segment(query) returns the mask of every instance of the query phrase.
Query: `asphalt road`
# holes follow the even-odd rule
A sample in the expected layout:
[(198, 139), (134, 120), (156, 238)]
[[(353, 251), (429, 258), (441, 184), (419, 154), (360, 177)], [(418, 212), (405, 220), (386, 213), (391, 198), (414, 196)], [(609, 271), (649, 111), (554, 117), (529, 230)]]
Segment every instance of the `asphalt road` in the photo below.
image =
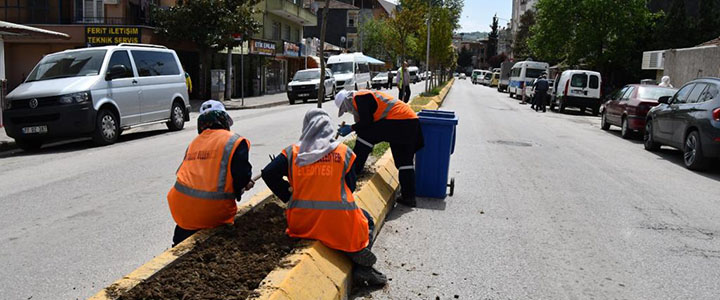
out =
[(665, 148), (656, 154), (644, 151), (641, 141), (622, 140), (616, 127), (609, 133), (599, 129), (599, 118), (580, 114), (537, 113), (489, 87), (475, 86), (459, 79), (449, 94), (443, 109), (455, 111), (460, 120), (456, 149), (451, 161), (450, 174), (456, 181), (455, 196), (444, 200), (420, 199), (418, 208), (412, 210), (399, 206), (392, 211), (373, 249), (378, 255), (377, 268), (392, 279), (384, 290), (358, 293), (356, 298), (389, 299), (720, 299), (720, 199), (720, 168), (717, 164), (708, 174), (685, 170), (680, 152)]
[[(173, 222), (166, 203), (166, 194), (174, 182), (176, 170), (190, 141), (196, 136), (196, 114), (191, 114), (192, 119), (183, 131), (169, 133), (163, 125), (131, 130), (122, 135), (118, 144), (105, 147), (94, 147), (90, 141), (85, 140), (49, 145), (37, 153), (25, 153), (19, 149), (0, 153), (0, 267), (0, 299), (65, 299), (86, 298), (138, 267), (171, 246)], [(232, 129), (250, 140), (252, 145), (250, 158), (256, 175), (269, 161), (268, 155), (276, 154), (299, 138), (304, 112), (317, 105), (312, 103), (230, 112), (235, 124)], [(337, 115), (337, 109), (332, 102), (325, 102), (324, 106), (333, 117)], [(253, 191), (246, 193), (245, 199), (266, 187), (260, 182)], [(411, 87), (415, 93), (421, 90), (421, 83)], [(346, 115), (344, 119), (350, 122), (351, 118)], [(391, 93), (397, 95), (396, 88)]]

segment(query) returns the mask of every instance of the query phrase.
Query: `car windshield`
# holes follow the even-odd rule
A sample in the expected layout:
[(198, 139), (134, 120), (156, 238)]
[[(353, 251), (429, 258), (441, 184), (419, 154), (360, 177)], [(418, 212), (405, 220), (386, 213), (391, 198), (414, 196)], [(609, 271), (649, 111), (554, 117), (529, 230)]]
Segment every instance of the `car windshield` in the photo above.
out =
[(546, 70), (542, 69), (535, 69), (527, 68), (526, 71), (526, 78), (537, 78)]
[(667, 96), (673, 96), (676, 91), (675, 89), (658, 87), (639, 87), (637, 98), (642, 99), (653, 100), (657, 101), (660, 97)]
[(343, 63), (336, 63), (330, 64), (328, 65), (334, 74), (354, 73), (353, 72), (353, 63), (351, 62), (347, 62)]
[(78, 51), (66, 53), (59, 53), (45, 56), (28, 76), (27, 82), (47, 80), (61, 78), (84, 76), (91, 76), (98, 75), (102, 66), (106, 50), (89, 50), (85, 51)]
[(320, 71), (316, 70), (312, 70), (310, 71), (301, 71), (297, 72), (293, 78), (293, 81), (307, 81), (317, 79), (321, 78), (320, 77)]

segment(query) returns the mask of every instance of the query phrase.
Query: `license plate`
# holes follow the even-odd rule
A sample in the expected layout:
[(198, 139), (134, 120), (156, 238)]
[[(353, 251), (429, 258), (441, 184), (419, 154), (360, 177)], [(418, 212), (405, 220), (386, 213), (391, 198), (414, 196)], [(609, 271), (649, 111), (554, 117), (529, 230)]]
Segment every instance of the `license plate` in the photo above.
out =
[(581, 90), (571, 90), (571, 93), (576, 94), (583, 94), (583, 91)]
[(41, 126), (37, 126), (27, 127), (22, 128), (22, 132), (25, 134), (30, 134), (47, 133), (47, 126), (45, 125)]
[(301, 93), (303, 94), (298, 94), (299, 97), (307, 97), (311, 95), (308, 93)]

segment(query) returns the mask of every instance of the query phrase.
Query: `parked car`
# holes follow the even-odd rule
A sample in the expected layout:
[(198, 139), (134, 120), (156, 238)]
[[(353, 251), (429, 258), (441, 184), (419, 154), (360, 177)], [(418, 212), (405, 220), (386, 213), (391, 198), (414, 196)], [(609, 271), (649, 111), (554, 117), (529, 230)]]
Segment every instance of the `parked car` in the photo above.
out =
[(397, 86), (398, 82), (399, 79), (397, 70), (392, 70), (394, 71), (390, 71), (390, 73), (392, 76), (392, 81), (391, 85), (393, 86)]
[[(304, 104), (310, 99), (318, 99), (320, 80), (320, 68), (312, 68), (314, 69), (299, 70), (294, 76), (292, 80), (288, 85), (287, 92), (288, 100), (290, 105), (294, 104), (297, 100), (302, 100)], [(324, 85), (325, 84), (324, 92), (326, 97), (333, 98), (337, 91), (335, 80), (331, 70), (326, 70)]]
[[(549, 106), (551, 102), (551, 93), (554, 89), (555, 85), (555, 80), (551, 79), (547, 79), (549, 84), (549, 87), (548, 92), (546, 96), (545, 102), (546, 106)], [(526, 88), (526, 97), (528, 102), (532, 101), (535, 95), (535, 81), (528, 87), (530, 88)]]
[(165, 47), (146, 44), (119, 44), (119, 45), (68, 50), (47, 55), (41, 59), (29, 74), (24, 82), (7, 95), (3, 115), (6, 134), (14, 139), (19, 147), (26, 150), (39, 149), (43, 143), (60, 138), (90, 136), (96, 144), (105, 145), (115, 143), (123, 130), (138, 125), (164, 122), (171, 131), (183, 129), (185, 122), (189, 121), (190, 105), (184, 72), (176, 52)]
[(466, 77), (465, 73), (460, 73), (458, 78), (462, 80), (465, 80), (466, 78)]
[(372, 88), (375, 89), (387, 88), (389, 89), (391, 88), (389, 84), (388, 72), (379, 72), (372, 80)]
[(354, 53), (349, 53), (330, 56), (327, 62), (328, 66), (331, 70), (336, 81), (337, 90), (347, 89), (348, 90), (369, 89), (371, 85), (371, 80), (369, 64), (366, 56), (359, 52)]
[(487, 86), (489, 86), (492, 77), (492, 73), (488, 71), (482, 79), (481, 77), (480, 84)]
[(683, 86), (672, 97), (666, 96), (658, 98), (659, 105), (651, 109), (647, 115), (644, 139), (644, 148), (649, 151), (657, 151), (662, 144), (679, 149), (683, 152), (683, 160), (686, 167), (695, 170), (703, 170), (709, 166), (709, 158), (720, 158), (720, 96), (718, 96), (720, 89), (720, 78), (704, 78), (691, 81)]
[(621, 127), (621, 136), (626, 139), (631, 138), (634, 133), (644, 131), (646, 115), (650, 109), (658, 104), (657, 100), (661, 97), (674, 95), (677, 89), (661, 87), (654, 85), (631, 84), (626, 86), (607, 97), (607, 101), (603, 105), (601, 119), (601, 128), (608, 131), (612, 125)]
[(480, 70), (478, 69), (473, 71), (471, 75), (471, 80), (473, 84), (480, 84), (484, 78), (490, 71), (484, 70)]
[(564, 112), (566, 107), (577, 107), (583, 112), (588, 108), (592, 108), (592, 115), (599, 115), (601, 104), (601, 94), (602, 78), (599, 72), (584, 70), (567, 70), (562, 73), (557, 80), (555, 87), (552, 94), (550, 107), (552, 111), (558, 106), (560, 113)]
[(410, 76), (410, 82), (414, 84), (420, 81), (418, 74), (419, 70), (419, 68), (415, 66), (411, 66), (409, 67), (408, 68), (408, 72)]
[(500, 73), (501, 72), (493, 72), (491, 77), (489, 86), (492, 87), (496, 87), (499, 85)]

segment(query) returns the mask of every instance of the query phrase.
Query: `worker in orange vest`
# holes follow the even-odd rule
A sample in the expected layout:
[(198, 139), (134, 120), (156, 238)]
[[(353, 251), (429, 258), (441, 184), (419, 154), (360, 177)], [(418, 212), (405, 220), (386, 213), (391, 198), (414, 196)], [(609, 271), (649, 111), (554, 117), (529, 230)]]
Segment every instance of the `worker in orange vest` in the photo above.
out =
[(171, 214), (176, 223), (173, 240), (173, 246), (177, 245), (198, 230), (216, 227), (225, 224), (233, 224), (237, 209), (236, 200), (240, 200), (243, 191), (251, 188), (255, 184), (251, 179), (252, 167), (248, 159), (250, 144), (248, 140), (230, 131), (233, 121), (226, 111), (223, 104), (214, 100), (208, 100), (201, 105), (198, 121), (198, 135), (191, 143), (187, 149), (183, 160), (177, 171), (177, 179), (167, 196)]
[(386, 277), (372, 267), (377, 259), (371, 250), (374, 223), (369, 213), (357, 207), (353, 194), (356, 184), (356, 177), (353, 167), (355, 160), (355, 155), (351, 149), (334, 138), (335, 133), (330, 116), (323, 109), (312, 109), (306, 113), (299, 142), (288, 147), (262, 170), (262, 178), (275, 195), (287, 204), (286, 216), (288, 225), (287, 234), (292, 237), (317, 240), (329, 248), (339, 250), (346, 254), (354, 264), (353, 271), (353, 283), (358, 286), (366, 285), (371, 286), (385, 285), (387, 281)]
[(382, 142), (389, 142), (395, 165), (399, 171), (399, 178), (401, 189), (401, 196), (397, 202), (412, 207), (416, 207), (415, 190), (415, 182), (414, 159), (415, 153), (425, 145), (418, 117), (409, 105), (385, 93), (379, 91), (363, 90), (360, 91), (342, 91), (336, 94), (335, 103), (339, 109), (339, 117), (348, 112), (354, 116), (355, 124), (341, 126), (337, 132), (344, 137), (353, 131), (357, 132), (357, 140), (353, 149), (357, 156), (356, 170), (359, 174), (363, 171), (365, 163), (375, 144)]

